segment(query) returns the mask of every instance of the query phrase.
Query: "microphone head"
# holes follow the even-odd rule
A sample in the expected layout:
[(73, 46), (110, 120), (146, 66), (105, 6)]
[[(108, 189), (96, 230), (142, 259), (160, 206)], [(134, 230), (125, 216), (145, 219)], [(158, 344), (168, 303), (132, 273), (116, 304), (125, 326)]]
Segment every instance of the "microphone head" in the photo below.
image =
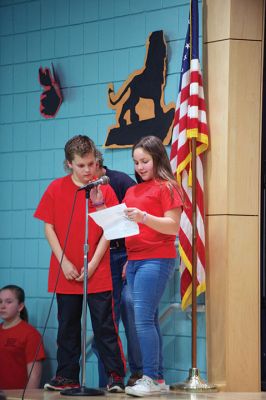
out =
[(105, 175), (101, 177), (101, 184), (104, 185), (109, 184), (110, 180), (108, 176)]

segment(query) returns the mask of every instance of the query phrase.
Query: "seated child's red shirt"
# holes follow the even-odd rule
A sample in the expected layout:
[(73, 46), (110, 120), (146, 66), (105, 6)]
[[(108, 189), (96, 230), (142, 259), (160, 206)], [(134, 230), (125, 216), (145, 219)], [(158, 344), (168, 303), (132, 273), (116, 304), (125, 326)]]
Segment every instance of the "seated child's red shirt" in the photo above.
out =
[(27, 365), (35, 360), (35, 355), (37, 361), (45, 359), (45, 353), (42, 343), (36, 356), (36, 351), (41, 340), (41, 335), (33, 326), (22, 320), (20, 323), (8, 329), (3, 329), (0, 323), (0, 352), (1, 356), (0, 369), (0, 388), (4, 390), (7, 389), (23, 389), (27, 382), (28, 378)]

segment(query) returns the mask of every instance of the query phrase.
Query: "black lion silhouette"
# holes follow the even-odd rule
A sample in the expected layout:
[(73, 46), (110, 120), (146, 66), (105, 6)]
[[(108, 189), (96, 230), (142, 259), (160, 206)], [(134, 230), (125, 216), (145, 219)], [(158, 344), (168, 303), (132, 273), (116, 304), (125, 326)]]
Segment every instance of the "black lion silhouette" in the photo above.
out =
[(131, 74), (115, 95), (113, 84), (109, 84), (108, 97), (110, 107), (117, 110), (117, 114), (116, 118), (122, 128), (126, 123), (125, 114), (129, 109), (131, 123), (138, 122), (140, 118), (136, 111), (136, 107), (141, 98), (146, 99), (152, 99), (154, 103), (154, 112), (156, 117), (163, 115), (163, 89), (165, 85), (166, 61), (166, 44), (164, 38), (163, 31), (159, 30), (151, 33), (147, 42), (147, 49), (144, 67)]

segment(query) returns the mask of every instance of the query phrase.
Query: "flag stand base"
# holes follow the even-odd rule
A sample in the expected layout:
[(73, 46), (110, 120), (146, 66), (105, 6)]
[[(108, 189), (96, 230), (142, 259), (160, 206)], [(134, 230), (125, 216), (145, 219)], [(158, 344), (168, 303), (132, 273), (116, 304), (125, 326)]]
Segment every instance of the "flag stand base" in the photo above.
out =
[(198, 392), (217, 392), (218, 388), (213, 384), (211, 384), (207, 383), (200, 378), (198, 368), (191, 368), (189, 371), (189, 375), (188, 379), (184, 382), (171, 385), (170, 386), (170, 390), (178, 390), (197, 393)]
[(105, 395), (104, 391), (97, 389), (92, 388), (88, 388), (84, 386), (82, 386), (78, 388), (71, 388), (60, 391), (60, 394), (66, 396), (98, 396), (102, 395), (103, 396)]

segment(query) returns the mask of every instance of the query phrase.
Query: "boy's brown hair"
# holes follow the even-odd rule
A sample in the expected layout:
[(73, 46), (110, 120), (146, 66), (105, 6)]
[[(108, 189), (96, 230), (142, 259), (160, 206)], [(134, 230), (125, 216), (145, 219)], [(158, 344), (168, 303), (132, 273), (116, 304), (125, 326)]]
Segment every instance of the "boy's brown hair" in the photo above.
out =
[(65, 145), (64, 149), (65, 153), (64, 167), (67, 172), (70, 172), (70, 169), (68, 165), (68, 162), (72, 162), (76, 154), (77, 155), (83, 158), (86, 154), (93, 153), (96, 159), (97, 153), (97, 149), (94, 143), (88, 136), (84, 135), (77, 135), (68, 140), (68, 141)]

